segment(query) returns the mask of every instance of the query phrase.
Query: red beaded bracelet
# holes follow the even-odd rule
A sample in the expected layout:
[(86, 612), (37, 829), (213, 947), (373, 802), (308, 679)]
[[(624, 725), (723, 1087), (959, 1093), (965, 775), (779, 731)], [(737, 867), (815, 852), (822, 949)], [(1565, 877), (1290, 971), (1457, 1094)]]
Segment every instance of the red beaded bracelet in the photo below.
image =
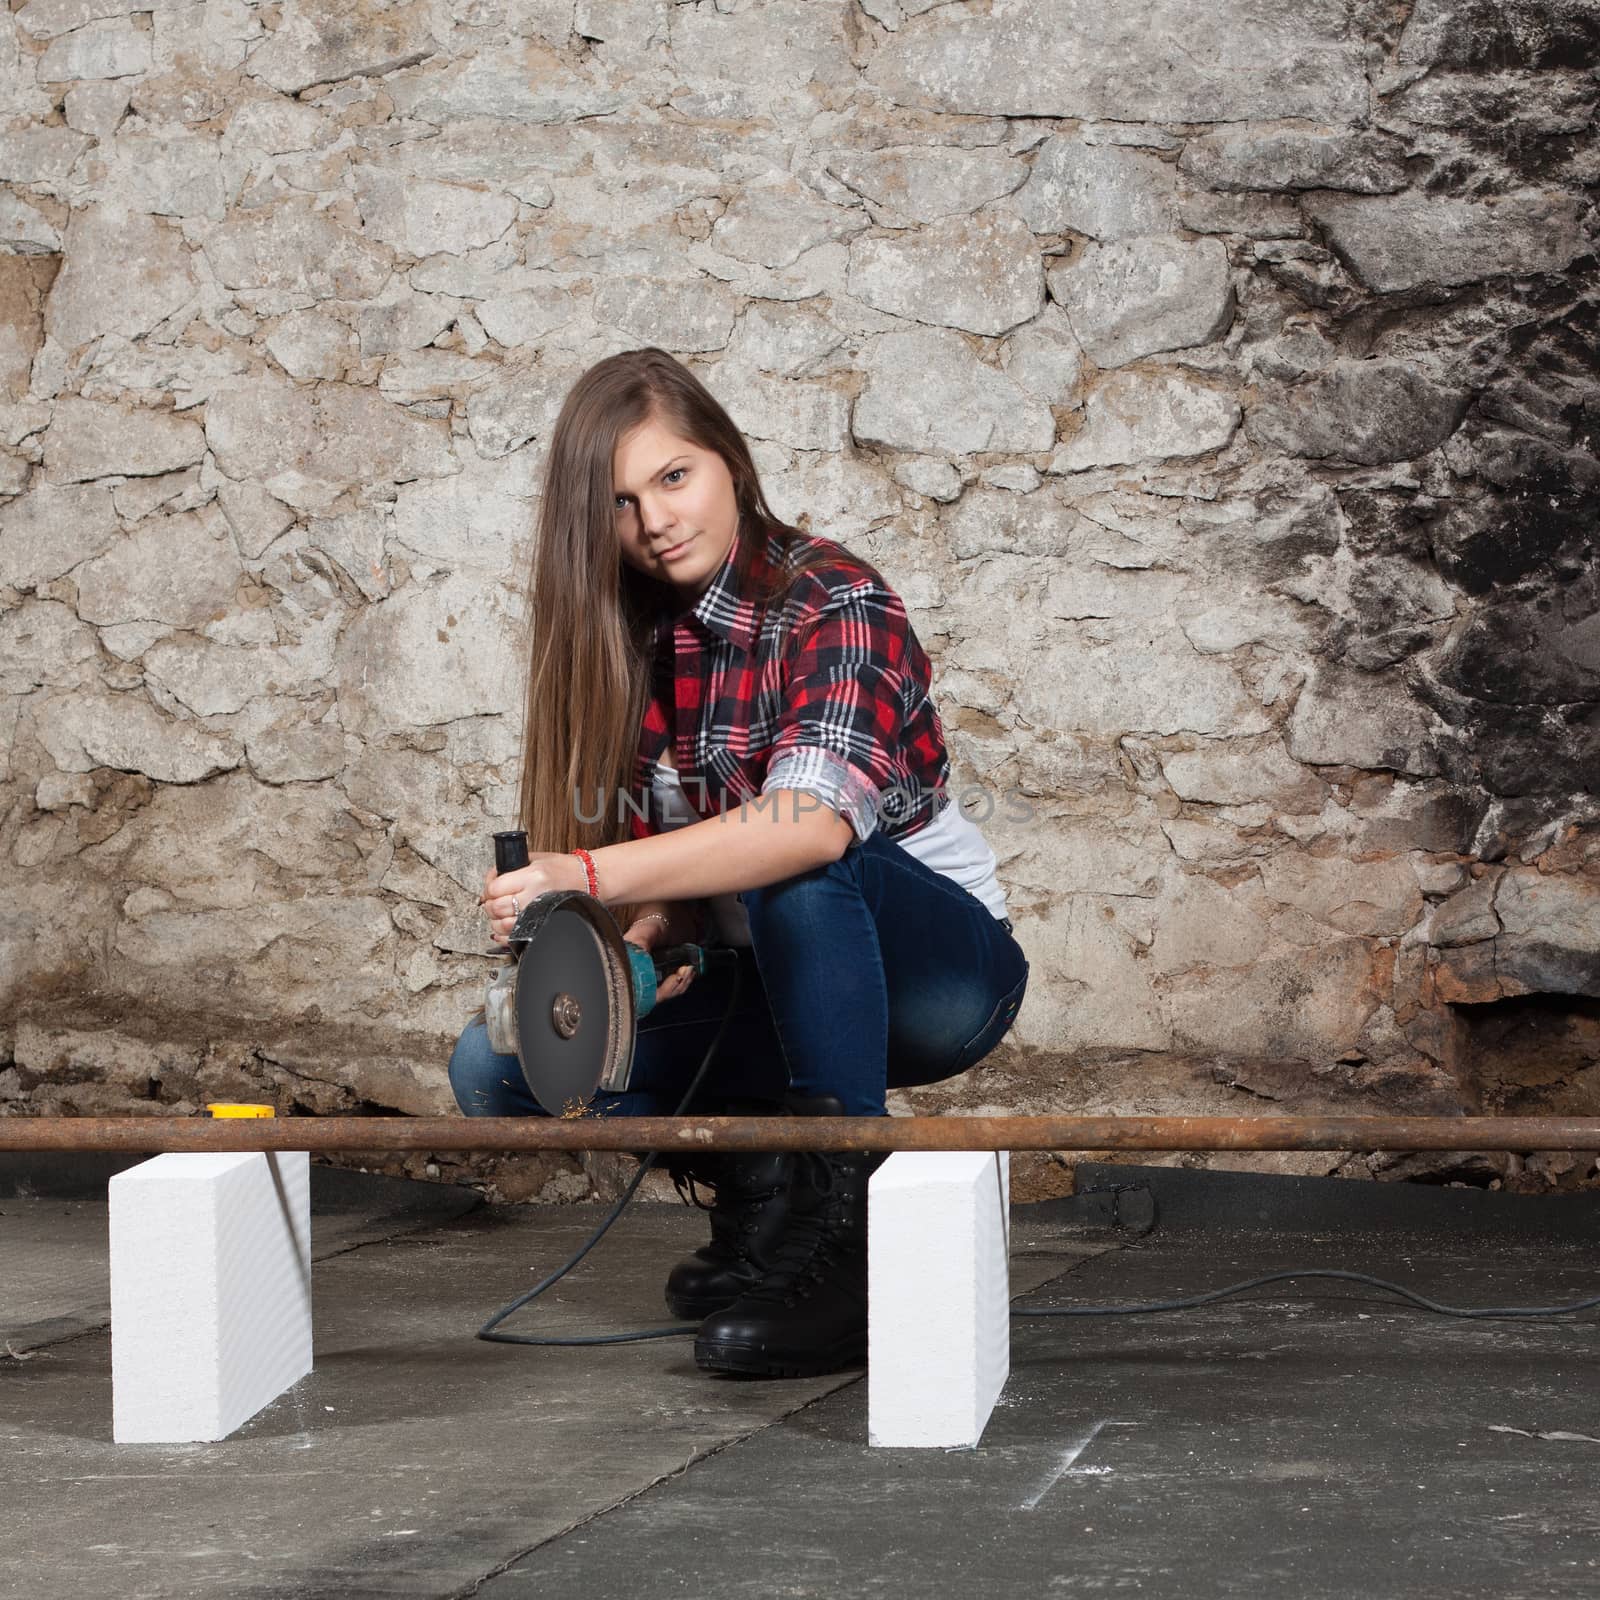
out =
[(592, 857), (587, 849), (580, 847), (569, 852), (579, 858), (585, 869), (587, 884), (587, 892), (595, 898), (599, 899), (598, 881), (596, 871)]

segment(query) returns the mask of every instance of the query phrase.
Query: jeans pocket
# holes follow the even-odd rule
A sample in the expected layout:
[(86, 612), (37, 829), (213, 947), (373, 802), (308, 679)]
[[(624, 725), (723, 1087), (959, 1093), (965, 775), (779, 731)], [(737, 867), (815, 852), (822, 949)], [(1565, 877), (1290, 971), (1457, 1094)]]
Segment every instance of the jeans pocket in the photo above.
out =
[(980, 1030), (960, 1051), (954, 1071), (958, 1073), (964, 1071), (985, 1057), (1000, 1041), (1009, 1030), (1021, 1005), (1030, 974), (1030, 967), (1024, 962), (1022, 979), (1000, 999)]

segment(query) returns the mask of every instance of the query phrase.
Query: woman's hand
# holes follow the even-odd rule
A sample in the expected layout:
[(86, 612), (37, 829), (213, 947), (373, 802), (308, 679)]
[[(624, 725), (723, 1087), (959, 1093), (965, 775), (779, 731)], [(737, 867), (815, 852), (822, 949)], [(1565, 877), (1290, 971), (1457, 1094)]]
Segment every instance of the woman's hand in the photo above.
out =
[(587, 876), (581, 859), (570, 854), (540, 853), (532, 856), (528, 865), (505, 874), (485, 873), (484, 889), (478, 900), (489, 919), (491, 939), (498, 944), (506, 944), (520, 912), (538, 895), (560, 890), (587, 890)]
[[(674, 928), (652, 916), (635, 921), (624, 934), (625, 941), (649, 952), (673, 942)], [(657, 1003), (680, 996), (693, 981), (694, 969), (685, 965), (658, 981)]]

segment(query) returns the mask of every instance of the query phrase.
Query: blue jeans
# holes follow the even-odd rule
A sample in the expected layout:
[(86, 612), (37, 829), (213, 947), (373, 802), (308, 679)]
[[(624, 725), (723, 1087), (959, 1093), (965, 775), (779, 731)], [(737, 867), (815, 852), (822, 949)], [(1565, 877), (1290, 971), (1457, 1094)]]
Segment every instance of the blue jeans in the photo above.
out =
[[(876, 830), (864, 841), (853, 840), (839, 860), (743, 895), (753, 946), (740, 949), (741, 1000), (693, 1110), (706, 1112), (731, 1099), (778, 1102), (787, 1093), (837, 1096), (847, 1115), (884, 1115), (886, 1089), (938, 1082), (961, 1073), (987, 1055), (1011, 1027), (1024, 995), (1030, 967), (1006, 920), (997, 919), (975, 896)], [(675, 1111), (727, 1008), (733, 974), (723, 962), (638, 1022), (630, 1089), (596, 1097), (592, 1108), (610, 1115), (663, 1115)], [(515, 1057), (491, 1052), (480, 1020), (467, 1026), (453, 1050), (448, 1073), (458, 1104), (467, 1115), (546, 1115), (528, 1089)]]

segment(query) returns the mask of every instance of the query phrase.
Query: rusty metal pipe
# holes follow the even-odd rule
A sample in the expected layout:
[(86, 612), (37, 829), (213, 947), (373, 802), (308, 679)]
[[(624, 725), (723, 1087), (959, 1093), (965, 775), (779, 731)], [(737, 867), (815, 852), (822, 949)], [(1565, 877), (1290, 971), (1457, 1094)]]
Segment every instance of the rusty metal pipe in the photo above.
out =
[(821, 1118), (680, 1117), (620, 1118), (389, 1118), (291, 1117), (256, 1120), (213, 1120), (201, 1117), (12, 1117), (0, 1117), (0, 1151), (242, 1151), (385, 1152), (660, 1151), (1131, 1150), (1307, 1150), (1600, 1151), (1600, 1118), (1294, 1117), (1194, 1117), (1088, 1116)]

